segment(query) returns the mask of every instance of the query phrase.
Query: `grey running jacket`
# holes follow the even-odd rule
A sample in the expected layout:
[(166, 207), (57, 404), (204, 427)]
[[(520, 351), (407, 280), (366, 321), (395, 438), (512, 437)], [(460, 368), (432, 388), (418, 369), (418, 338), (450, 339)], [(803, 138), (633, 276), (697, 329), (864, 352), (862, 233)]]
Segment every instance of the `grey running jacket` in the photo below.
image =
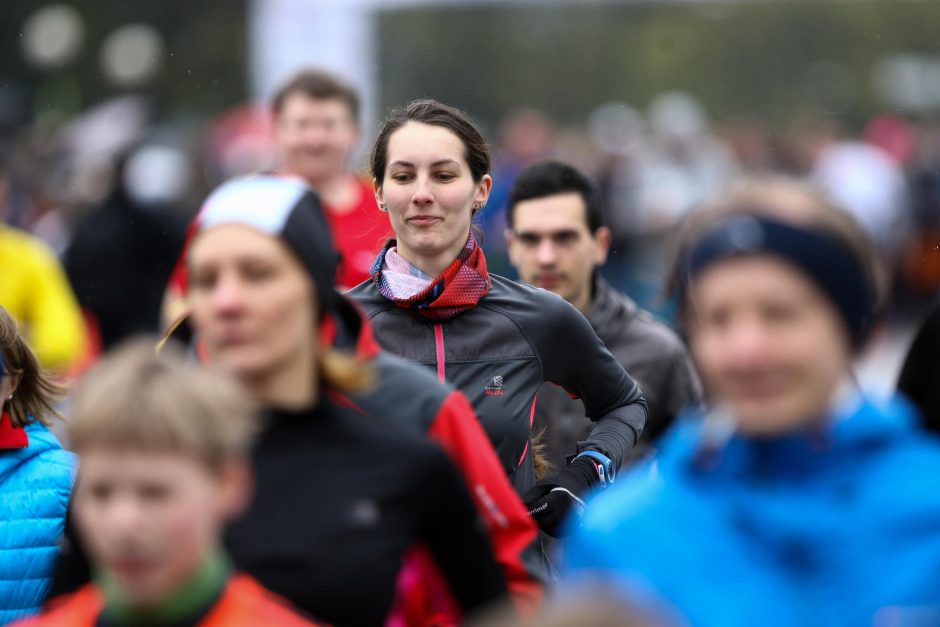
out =
[(361, 303), (372, 322), (376, 339), (386, 350), (435, 370), (439, 378), (459, 388), (469, 399), (517, 492), (523, 493), (536, 482), (530, 441), (538, 391), (544, 382), (553, 382), (584, 402), (586, 413), (594, 424), (587, 438), (577, 444), (577, 451), (596, 450), (619, 464), (638, 440), (648, 413), (640, 388), (599, 339), (587, 320), (565, 300), (545, 290), (517, 284), (501, 276), (491, 274), (492, 287), (476, 306), (448, 320), (429, 320), (386, 299), (371, 280), (363, 283), (347, 293)]

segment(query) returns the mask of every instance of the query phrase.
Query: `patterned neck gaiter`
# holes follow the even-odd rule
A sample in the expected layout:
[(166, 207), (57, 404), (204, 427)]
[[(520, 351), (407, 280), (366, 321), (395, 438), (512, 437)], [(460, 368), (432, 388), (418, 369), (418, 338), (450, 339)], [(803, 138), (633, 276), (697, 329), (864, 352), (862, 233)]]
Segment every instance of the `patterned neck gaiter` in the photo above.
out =
[(389, 240), (372, 265), (370, 273), (377, 288), (384, 297), (403, 309), (407, 309), (423, 317), (435, 320), (444, 320), (452, 318), (466, 310), (473, 308), (488, 292), (491, 286), (484, 255), (471, 232), (464, 247), (458, 256), (440, 275), (430, 280), (427, 286), (411, 296), (398, 297), (387, 274), (388, 268), (386, 261), (386, 256), (390, 249), (396, 245), (396, 240)]

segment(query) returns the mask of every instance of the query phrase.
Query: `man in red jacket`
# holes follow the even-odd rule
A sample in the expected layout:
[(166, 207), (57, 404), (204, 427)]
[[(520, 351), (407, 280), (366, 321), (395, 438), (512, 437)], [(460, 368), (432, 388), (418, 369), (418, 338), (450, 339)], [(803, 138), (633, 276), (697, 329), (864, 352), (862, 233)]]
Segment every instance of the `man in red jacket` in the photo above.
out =
[(369, 278), (369, 269), (390, 230), (387, 214), (378, 211), (371, 183), (348, 169), (352, 154), (360, 138), (359, 115), (360, 104), (357, 92), (340, 78), (322, 70), (304, 69), (296, 74), (281, 87), (272, 100), (276, 146), (282, 172), (302, 177), (319, 195), (337, 247), (342, 257), (336, 284), (342, 288), (350, 288)]
[[(349, 169), (352, 155), (361, 137), (359, 124), (360, 104), (358, 93), (338, 76), (319, 69), (303, 69), (291, 77), (273, 96), (271, 104), (279, 173), (300, 177), (318, 193), (340, 257), (336, 283), (339, 288), (351, 288), (369, 278), (369, 267), (391, 231), (387, 214), (378, 211), (371, 182)], [(182, 256), (175, 267), (164, 297), (162, 319), (166, 325), (185, 313), (185, 269)], [(186, 241), (193, 236), (191, 227)]]

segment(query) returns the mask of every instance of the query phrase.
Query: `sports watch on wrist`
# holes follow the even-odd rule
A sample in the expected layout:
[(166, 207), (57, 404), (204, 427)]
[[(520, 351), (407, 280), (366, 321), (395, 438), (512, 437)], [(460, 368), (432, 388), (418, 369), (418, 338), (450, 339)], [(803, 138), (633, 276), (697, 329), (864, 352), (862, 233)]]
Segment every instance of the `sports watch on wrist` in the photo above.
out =
[(595, 469), (598, 475), (599, 482), (602, 487), (607, 487), (614, 482), (616, 474), (616, 467), (612, 460), (598, 451), (590, 450), (581, 452), (574, 459), (583, 458), (587, 458), (595, 465)]

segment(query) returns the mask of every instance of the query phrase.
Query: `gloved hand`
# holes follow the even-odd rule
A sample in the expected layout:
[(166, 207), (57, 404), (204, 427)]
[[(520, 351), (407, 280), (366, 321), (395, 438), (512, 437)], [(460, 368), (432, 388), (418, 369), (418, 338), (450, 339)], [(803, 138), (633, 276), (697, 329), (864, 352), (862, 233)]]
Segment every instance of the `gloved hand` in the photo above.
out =
[(523, 500), (542, 531), (553, 537), (563, 537), (564, 521), (569, 513), (580, 518), (583, 514), (585, 503), (580, 497), (600, 482), (595, 463), (590, 458), (580, 457), (575, 459), (566, 467), (553, 475), (538, 482), (523, 495)]

